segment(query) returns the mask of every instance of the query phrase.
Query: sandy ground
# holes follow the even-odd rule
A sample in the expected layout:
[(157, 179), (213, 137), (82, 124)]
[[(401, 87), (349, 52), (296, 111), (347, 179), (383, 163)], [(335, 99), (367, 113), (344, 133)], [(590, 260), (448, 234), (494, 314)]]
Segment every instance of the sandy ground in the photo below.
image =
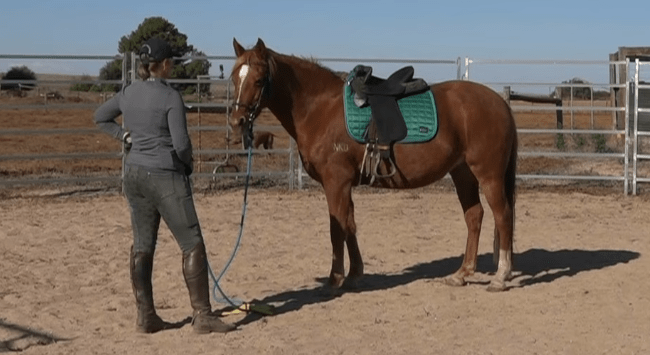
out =
[[(518, 194), (515, 268), (519, 273), (506, 292), (496, 294), (485, 291), (491, 271), (492, 216), (487, 208), (480, 249), (479, 270), (469, 285), (455, 289), (439, 281), (460, 266), (466, 234), (462, 213), (452, 190), (431, 188), (425, 190), (369, 193), (366, 189), (355, 192), (358, 233), (367, 274), (358, 291), (332, 296), (321, 289), (330, 267), (329, 223), (324, 195), (319, 189), (291, 192), (276, 189), (251, 191), (242, 247), (220, 285), (229, 296), (276, 306), (275, 315), (239, 314), (223, 318), (239, 324), (239, 330), (228, 334), (194, 335), (188, 322), (191, 311), (181, 272), (181, 253), (165, 226), (161, 230), (154, 271), (155, 301), (160, 315), (178, 328), (151, 335), (134, 333), (135, 307), (128, 274), (128, 255), (132, 237), (126, 201), (119, 195), (8, 199), (0, 202), (0, 353), (21, 350), (26, 354), (510, 354), (648, 354), (650, 350), (650, 259), (648, 198), (624, 196), (620, 193), (591, 195), (578, 192), (556, 193), (528, 189)], [(239, 227), (243, 195), (241, 189), (195, 197), (211, 263), (218, 273), (232, 251)], [(213, 303), (218, 310), (226, 305)]]
[[(150, 335), (134, 333), (135, 307), (128, 272), (128, 256), (132, 236), (125, 198), (106, 192), (93, 196), (63, 193), (64, 197), (54, 197), (56, 188), (33, 194), (0, 190), (0, 353), (22, 350), (26, 354), (552, 354), (649, 354), (650, 346), (650, 284), (647, 280), (650, 223), (647, 190), (639, 197), (624, 197), (621, 188), (554, 189), (555, 184), (519, 190), (514, 268), (519, 272), (506, 293), (494, 294), (485, 291), (494, 268), (491, 262), (493, 220), (488, 207), (483, 228), (478, 272), (467, 287), (452, 288), (439, 281), (459, 268), (467, 234), (459, 203), (450, 189), (437, 186), (422, 190), (396, 192), (357, 190), (355, 201), (359, 240), (367, 274), (357, 291), (333, 295), (321, 289), (330, 269), (329, 223), (324, 195), (319, 188), (290, 192), (277, 188), (251, 191), (242, 246), (220, 285), (230, 297), (276, 306), (275, 315), (239, 314), (223, 318), (240, 326), (238, 332), (196, 336), (189, 325), (190, 306), (181, 271), (181, 253), (166, 227), (161, 230), (154, 272), (155, 301), (160, 315), (177, 328)], [(241, 188), (195, 196), (212, 267), (218, 274), (232, 252), (239, 229), (243, 195)], [(119, 151), (119, 145), (104, 134), (1, 135), (2, 154), (94, 153)], [(39, 160), (7, 160), (0, 163), (0, 178), (8, 179), (119, 174), (120, 159)], [(55, 105), (46, 109), (4, 109), (0, 115), (0, 129), (72, 129), (93, 127), (91, 109), (58, 109)], [(545, 157), (519, 158), (518, 174), (598, 174), (616, 176), (622, 173), (622, 161), (554, 159)], [(591, 135), (566, 136), (562, 150), (588, 152), (600, 150), (622, 152), (622, 146), (615, 136), (603, 143)], [(516, 112), (518, 128), (555, 128), (555, 112)], [(558, 151), (557, 135), (520, 135), (520, 151)], [(594, 120), (584, 112), (566, 120), (566, 126), (596, 129), (609, 128), (611, 113), (601, 111)], [(224, 132), (192, 132), (196, 149), (220, 149), (226, 144)], [(191, 114), (187, 116), (191, 126), (223, 125), (224, 114)], [(284, 162), (273, 157), (257, 157), (256, 168), (280, 168)], [(40, 104), (40, 97), (14, 98), (0, 98), (0, 104)], [(209, 172), (220, 156), (207, 156), (197, 171)], [(66, 103), (98, 103), (99, 97), (86, 97), (66, 97)], [(276, 148), (288, 148), (287, 133), (278, 132)], [(273, 117), (261, 115), (260, 124), (275, 122)], [(215, 310), (227, 305), (214, 302)]]

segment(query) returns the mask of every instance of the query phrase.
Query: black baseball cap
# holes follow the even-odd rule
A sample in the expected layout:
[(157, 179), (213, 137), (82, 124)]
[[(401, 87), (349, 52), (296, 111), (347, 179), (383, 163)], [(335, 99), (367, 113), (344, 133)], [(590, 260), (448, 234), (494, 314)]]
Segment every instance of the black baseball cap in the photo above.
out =
[(145, 62), (145, 57), (148, 61), (161, 62), (165, 59), (173, 57), (174, 55), (172, 48), (167, 41), (164, 40), (157, 37), (152, 37), (143, 44), (140, 50), (139, 54), (141, 59)]

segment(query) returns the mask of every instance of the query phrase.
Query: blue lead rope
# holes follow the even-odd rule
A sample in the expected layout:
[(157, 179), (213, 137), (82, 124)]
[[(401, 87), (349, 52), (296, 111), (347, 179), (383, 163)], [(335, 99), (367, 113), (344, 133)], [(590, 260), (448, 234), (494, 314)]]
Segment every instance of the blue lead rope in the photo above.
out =
[[(233, 251), (229, 259), (218, 277), (215, 276), (208, 261), (208, 270), (214, 284), (213, 291), (213, 297), (216, 302), (229, 305), (233, 307), (237, 308), (244, 304), (243, 300), (229, 298), (222, 289), (219, 284), (219, 282), (230, 266), (233, 261), (240, 246), (242, 238), (247, 207), (247, 198), (252, 162), (252, 144), (250, 144), (248, 148), (247, 171), (245, 177), (245, 185), (243, 203), (239, 234)], [(220, 298), (217, 294), (217, 291), (221, 296)]]

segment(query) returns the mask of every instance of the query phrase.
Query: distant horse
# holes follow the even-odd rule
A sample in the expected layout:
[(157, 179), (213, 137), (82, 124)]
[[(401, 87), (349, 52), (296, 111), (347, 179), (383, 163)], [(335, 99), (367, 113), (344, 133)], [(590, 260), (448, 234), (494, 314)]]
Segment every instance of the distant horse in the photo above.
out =
[[(253, 48), (246, 50), (234, 38), (233, 45), (237, 57), (231, 76), (234, 86), (234, 104), (231, 120), (232, 125), (253, 121), (264, 107), (268, 107), (296, 143), (306, 172), (323, 186), (329, 210), (331, 241), (333, 252), (331, 270), (328, 283), (332, 288), (355, 288), (365, 270), (357, 240), (351, 189), (360, 183), (365, 147), (351, 138), (347, 131), (344, 116), (344, 82), (339, 75), (313, 61), (279, 53), (267, 48), (261, 38)], [(439, 130), (434, 139), (418, 144), (395, 144), (392, 153), (397, 172), (392, 176), (375, 180), (371, 186), (399, 189), (419, 188), (431, 184), (449, 173), (456, 188), (468, 230), (468, 237), (463, 261), (458, 271), (444, 279), (447, 284), (457, 286), (466, 285), (465, 278), (474, 273), (476, 268), (479, 237), (484, 212), (479, 195), (479, 186), (493, 212), (495, 221), (494, 240), (494, 260), (498, 267), (487, 291), (502, 291), (511, 277), (515, 205), (515, 180), (517, 153), (517, 137), (515, 123), (509, 106), (497, 93), (482, 85), (467, 81), (449, 81), (430, 86), (437, 106)], [(345, 275), (344, 253), (347, 244), (350, 266), (347, 279)]]
[[(273, 149), (274, 140), (275, 136), (273, 133), (266, 131), (255, 132), (252, 142), (253, 149), (259, 149), (261, 147), (267, 150)], [(247, 140), (243, 139), (243, 133), (240, 129), (236, 129), (236, 138), (232, 140), (232, 144), (242, 144), (242, 149), (248, 149)]]

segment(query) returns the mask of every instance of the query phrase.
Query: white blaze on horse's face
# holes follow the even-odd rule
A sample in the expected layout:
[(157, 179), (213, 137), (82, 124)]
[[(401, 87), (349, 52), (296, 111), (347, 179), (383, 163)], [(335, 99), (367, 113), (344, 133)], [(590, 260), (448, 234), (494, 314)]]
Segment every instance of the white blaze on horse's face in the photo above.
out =
[(239, 108), (239, 103), (241, 98), (241, 94), (243, 89), (244, 83), (248, 74), (250, 70), (250, 68), (248, 65), (244, 64), (245, 65), (242, 65), (239, 72), (240, 84), (238, 95), (237, 99), (235, 103), (235, 109), (238, 110)]

